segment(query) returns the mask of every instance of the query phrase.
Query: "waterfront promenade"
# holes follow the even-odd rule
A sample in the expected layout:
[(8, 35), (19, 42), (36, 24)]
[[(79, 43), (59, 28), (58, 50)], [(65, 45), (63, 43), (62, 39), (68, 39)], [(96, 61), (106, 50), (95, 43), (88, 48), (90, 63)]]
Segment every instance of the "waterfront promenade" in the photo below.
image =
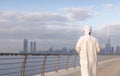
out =
[[(120, 56), (110, 56), (104, 59), (101, 59), (98, 64), (98, 69), (97, 76), (120, 76)], [(48, 76), (81, 76), (80, 73), (80, 68), (78, 67), (75, 69), (73, 69), (73, 68), (67, 71), (65, 71), (63, 70), (58, 73), (53, 73), (49, 74), (51, 73), (45, 75)]]
[[(120, 76), (120, 58), (113, 58), (115, 59), (110, 59), (99, 63), (98, 65), (98, 69), (97, 76)], [(67, 76), (81, 76), (79, 70), (69, 75), (64, 75)]]

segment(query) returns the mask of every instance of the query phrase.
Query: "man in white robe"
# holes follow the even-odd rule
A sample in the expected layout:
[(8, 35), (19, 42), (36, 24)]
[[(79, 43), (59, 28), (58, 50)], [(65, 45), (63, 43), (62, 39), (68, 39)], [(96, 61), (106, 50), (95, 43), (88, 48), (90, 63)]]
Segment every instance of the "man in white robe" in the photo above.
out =
[(81, 76), (96, 76), (97, 66), (97, 53), (101, 51), (100, 50), (99, 44), (96, 38), (92, 36), (91, 37), (91, 32), (92, 30), (90, 26), (86, 26), (83, 28), (84, 34), (82, 37), (81, 36), (76, 45), (76, 51), (79, 53), (80, 57), (81, 72)]

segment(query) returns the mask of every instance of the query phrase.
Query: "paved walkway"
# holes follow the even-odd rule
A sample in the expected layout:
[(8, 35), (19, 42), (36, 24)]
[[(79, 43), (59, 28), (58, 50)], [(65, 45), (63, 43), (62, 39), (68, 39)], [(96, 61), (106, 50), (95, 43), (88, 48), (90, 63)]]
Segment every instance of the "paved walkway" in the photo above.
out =
[[(120, 76), (120, 56), (103, 56), (99, 58), (102, 58), (100, 59), (99, 60), (97, 72), (97, 76)], [(46, 73), (45, 76), (81, 76), (80, 73), (80, 67), (76, 67), (78, 68), (73, 69), (75, 68), (70, 68), (70, 69), (66, 71), (65, 69), (59, 71), (58, 73), (54, 72)], [(34, 75), (37, 76), (41, 76), (39, 75)]]
[[(97, 76), (120, 76), (120, 59), (118, 56), (117, 58), (109, 59), (110, 60), (101, 61), (98, 65), (98, 69)], [(80, 74), (80, 70), (77, 71), (68, 75), (63, 75), (66, 76), (82, 76)]]
[[(120, 76), (120, 56), (103, 56), (99, 58), (102, 58), (100, 59), (99, 60), (97, 72), (97, 76)], [(80, 73), (80, 67), (76, 67), (78, 68), (68, 68), (70, 69), (66, 71), (65, 69), (61, 70), (60, 69), (58, 73), (54, 72), (45, 73), (45, 76), (81, 76)], [(40, 76), (40, 74), (38, 75), (34, 75), (36, 76)]]

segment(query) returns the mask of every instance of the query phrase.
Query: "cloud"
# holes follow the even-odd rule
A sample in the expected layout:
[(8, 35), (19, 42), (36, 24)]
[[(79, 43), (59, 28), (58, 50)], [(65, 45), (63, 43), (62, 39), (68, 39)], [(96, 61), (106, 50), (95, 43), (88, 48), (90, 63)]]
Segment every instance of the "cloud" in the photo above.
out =
[(65, 22), (69, 21), (66, 17), (55, 13), (43, 13), (37, 12), (39, 13), (28, 13), (21, 17), (24, 21), (28, 21), (29, 23), (29, 21), (42, 23), (45, 24), (43, 23), (48, 24), (50, 23), (51, 24), (52, 23), (56, 23)]
[[(55, 13), (41, 12), (27, 13), (9, 12), (0, 12), (0, 43), (0, 49), (4, 50), (5, 51), (10, 51), (13, 47), (14, 52), (18, 52), (23, 49), (22, 48), (23, 44), (23, 40), (24, 38), (28, 38), (29, 42), (32, 41), (36, 41), (37, 43), (37, 48), (40, 49), (47, 49), (52, 46), (57, 49), (58, 48), (66, 47), (69, 48), (74, 48), (77, 40), (82, 34), (81, 30), (81, 26), (80, 26), (76, 23), (74, 21), (75, 20), (85, 20), (88, 18), (92, 17), (94, 15), (90, 15), (88, 9), (80, 9), (76, 8), (68, 9), (70, 8), (65, 8), (61, 10), (68, 12), (69, 15), (69, 17), (63, 15)], [(120, 37), (118, 34), (120, 33), (119, 28), (120, 30), (120, 24), (112, 24), (110, 25), (111, 43), (112, 45), (116, 45), (120, 44), (120, 40), (119, 42)], [(102, 46), (106, 44), (106, 27), (105, 27), (100, 30), (95, 31), (94, 34), (99, 40)], [(68, 18), (70, 17), (71, 18), (73, 19), (73, 22), (72, 20)], [(18, 49), (18, 51), (15, 50)], [(77, 17), (78, 15), (78, 19)], [(82, 16), (83, 15), (85, 16)]]
[[(26, 13), (8, 12), (0, 12), (0, 43), (0, 49), (3, 51), (10, 51), (15, 50), (14, 52), (20, 52), (18, 51), (22, 50), (23, 43), (23, 39), (26, 38), (28, 38), (29, 42), (32, 41), (36, 41), (37, 43), (37, 48), (40, 49), (47, 49), (52, 46), (57, 49), (58, 48), (66, 47), (69, 48), (74, 48), (77, 40), (82, 34), (81, 30), (81, 26), (77, 25), (78, 24), (72, 23), (72, 21), (67, 17), (59, 14), (53, 13), (43, 13), (39, 12), (35, 13)], [(115, 46), (120, 44), (120, 40), (119, 42), (120, 37), (119, 32), (120, 34), (119, 28), (120, 30), (120, 24), (110, 24), (110, 32), (111, 44)], [(106, 39), (106, 27), (105, 27), (100, 30), (98, 32), (98, 30), (93, 33), (99, 40), (101, 45), (103, 46), (105, 45), (107, 40)], [(80, 10), (74, 9), (72, 9), (71, 11), (75, 11), (76, 12)], [(90, 18), (88, 17), (90, 16), (86, 17), (84, 15), (85, 19)], [(63, 10), (67, 10), (70, 12), (70, 9), (65, 9)], [(72, 16), (72, 17), (76, 19), (75, 16)], [(17, 48), (19, 50), (17, 51), (16, 50)], [(71, 13), (75, 14), (74, 12)], [(77, 13), (76, 15), (78, 15)], [(81, 17), (80, 15), (79, 17)]]
[[(70, 22), (69, 19), (68, 19), (65, 17), (58, 14), (52, 13), (25, 13), (9, 12), (1, 12), (0, 15), (0, 32), (3, 38), (5, 35), (8, 36), (10, 35), (11, 36), (16, 35), (14, 34), (21, 36), (20, 34), (25, 34), (37, 32), (47, 30), (47, 28), (52, 27), (54, 28), (54, 26), (62, 26), (67, 25), (65, 26), (69, 25), (66, 23)], [(5, 33), (10, 34), (8, 35), (6, 35), (7, 34)], [(8, 27), (9, 29), (9, 30), (7, 29)], [(8, 38), (10, 37), (5, 37)]]
[(44, 12), (40, 12), (28, 13), (24, 13), (10, 12), (1, 12), (0, 15), (0, 22), (6, 23), (4, 22), (11, 23), (9, 22), (14, 23), (24, 23), (22, 22), (30, 23), (34, 23), (32, 22), (37, 23), (38, 23), (42, 26), (43, 25), (48, 25), (49, 23), (49, 25), (54, 23), (58, 24), (56, 23), (60, 24), (58, 23), (63, 23), (64, 22), (65, 23), (69, 21), (70, 20), (66, 17), (55, 13)]
[(92, 13), (90, 8), (81, 7), (79, 8), (61, 8), (61, 10), (67, 12), (69, 14), (67, 14), (69, 18), (71, 18), (73, 20), (81, 20), (79, 21), (85, 20), (89, 18), (94, 16), (94, 14)]
[(28, 13), (8, 12), (0, 12), (0, 43), (0, 47), (2, 50), (6, 50), (10, 51), (10, 47), (15, 49), (13, 50), (15, 50), (19, 48), (19, 50), (22, 50), (22, 43), (24, 38), (28, 38), (29, 41), (37, 41), (38, 46), (39, 48), (43, 48), (44, 45), (44, 49), (48, 49), (49, 47), (54, 46), (61, 48), (64, 46), (65, 47), (75, 47), (71, 45), (76, 41), (73, 40), (76, 40), (76, 36), (80, 35), (80, 26), (76, 25), (76, 24), (71, 22), (67, 17), (59, 14), (53, 13), (43, 12), (45, 13), (40, 12)]
[(115, 9), (115, 6), (112, 4), (105, 4), (104, 7), (109, 10), (111, 10)]
[(101, 44), (101, 46), (105, 46), (107, 42), (107, 29), (109, 26), (110, 32), (110, 37), (111, 45), (114, 46), (119, 45), (120, 43), (120, 39), (119, 41), (120, 37), (120, 34), (119, 36), (120, 30), (120, 24), (111, 24), (107, 25), (98, 31), (96, 31), (96, 34), (95, 34), (99, 40)]

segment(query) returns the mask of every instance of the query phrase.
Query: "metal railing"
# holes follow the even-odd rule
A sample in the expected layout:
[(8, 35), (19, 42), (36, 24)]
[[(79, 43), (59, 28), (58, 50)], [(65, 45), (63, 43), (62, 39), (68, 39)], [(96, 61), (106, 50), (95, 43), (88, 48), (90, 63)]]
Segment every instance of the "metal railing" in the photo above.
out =
[(59, 72), (59, 70), (64, 69), (68, 70), (70, 68), (76, 68), (76, 66), (79, 66), (79, 59), (78, 55), (74, 54), (26, 54), (10, 53), (0, 53), (0, 76), (33, 76), (39, 74), (40, 76), (44, 76), (45, 73), (55, 71), (55, 72)]

